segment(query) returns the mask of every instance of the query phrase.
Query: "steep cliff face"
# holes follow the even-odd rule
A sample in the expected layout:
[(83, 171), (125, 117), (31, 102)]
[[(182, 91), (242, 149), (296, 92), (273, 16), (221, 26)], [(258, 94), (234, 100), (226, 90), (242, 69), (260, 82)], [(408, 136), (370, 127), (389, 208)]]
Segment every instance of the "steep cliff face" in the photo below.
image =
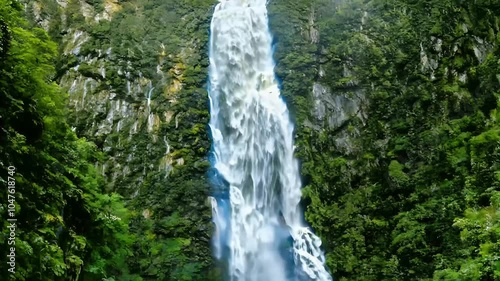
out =
[[(497, 207), (498, 181), (493, 175), (497, 164), (487, 154), (496, 155), (498, 142), (496, 114), (499, 89), (499, 19), (495, 12), (500, 6), (490, 1), (479, 1), (472, 4), (456, 1), (319, 1), (306, 4), (295, 1), (274, 1), (274, 28), (277, 39), (278, 74), (283, 78), (283, 91), (294, 108), (298, 122), (298, 154), (302, 161), (304, 178), (307, 185), (304, 189), (308, 220), (324, 239), (330, 268), (340, 280), (442, 280), (498, 278), (498, 263), (489, 250), (480, 254), (472, 250), (481, 247), (499, 248), (494, 238), (473, 239), (474, 235), (468, 235), (474, 220), (481, 224), (494, 223), (495, 217), (480, 217)], [(484, 212), (472, 211), (484, 207)], [(479, 149), (489, 152), (477, 154)]]
[(209, 190), (205, 174), (209, 164), (206, 158), (210, 146), (206, 128), (208, 120), (208, 107), (205, 86), (208, 62), (207, 53), (208, 29), (213, 1), (83, 1), (75, 0), (61, 1), (44, 0), (27, 2), (25, 6), (33, 21), (46, 29), (59, 44), (58, 83), (69, 93), (70, 123), (77, 134), (94, 142), (105, 154), (104, 160), (94, 163), (106, 180), (108, 188), (124, 195), (135, 214), (131, 226), (137, 236), (135, 258), (131, 265), (131, 271), (139, 274), (146, 280), (162, 278), (181, 280), (187, 275), (195, 279), (206, 278), (211, 262), (209, 246), (210, 232), (210, 213), (206, 201)]
[[(340, 280), (484, 280), (498, 278), (498, 236), (491, 225), (498, 225), (498, 153), (499, 129), (497, 109), (500, 79), (499, 52), (499, 5), (493, 1), (417, 1), (348, 0), (330, 1), (274, 0), (269, 2), (270, 23), (275, 39), (276, 72), (296, 124), (297, 155), (302, 163), (307, 219), (323, 240), (329, 267)], [(95, 142), (107, 155), (95, 165), (106, 178), (108, 188), (124, 194), (135, 214), (131, 227), (139, 236), (129, 266), (145, 280), (206, 280), (212, 265), (209, 250), (210, 216), (205, 200), (209, 189), (205, 175), (209, 166), (206, 158), (210, 145), (207, 133), (208, 109), (206, 92), (208, 27), (214, 1), (185, 0), (181, 1), (139, 0), (127, 1), (28, 0), (25, 7), (33, 21), (45, 28), (59, 44), (58, 83), (69, 92), (70, 121), (76, 133)]]
[[(191, 86), (203, 90), (205, 71), (201, 66), (206, 66), (206, 31), (189, 29), (189, 25), (208, 24), (210, 5), (206, 4), (202, 20), (194, 18), (202, 7), (190, 7), (191, 11), (182, 9), (183, 3), (175, 5), (180, 11), (171, 12), (167, 18), (154, 23), (152, 19), (170, 11), (169, 2), (153, 7), (140, 2), (120, 4), (112, 1), (89, 3), (82, 1), (62, 1), (55, 3), (30, 2), (26, 8), (32, 10), (35, 21), (48, 30), (53, 26), (60, 28), (51, 32), (61, 34), (60, 41), (61, 58), (58, 78), (62, 87), (69, 92), (69, 106), (72, 111), (71, 119), (77, 133), (92, 139), (110, 156), (105, 163), (98, 163), (103, 174), (107, 176), (111, 187), (120, 186), (132, 196), (136, 195), (148, 172), (155, 170), (160, 171), (167, 177), (174, 165), (183, 165), (184, 159), (169, 142), (164, 127), (172, 125), (176, 132), (183, 121), (182, 112), (176, 112), (174, 107), (187, 98), (181, 95)], [(177, 133), (169, 132), (170, 138), (175, 142)], [(56, 9), (49, 14), (43, 10)], [(124, 177), (129, 182), (123, 183)]]

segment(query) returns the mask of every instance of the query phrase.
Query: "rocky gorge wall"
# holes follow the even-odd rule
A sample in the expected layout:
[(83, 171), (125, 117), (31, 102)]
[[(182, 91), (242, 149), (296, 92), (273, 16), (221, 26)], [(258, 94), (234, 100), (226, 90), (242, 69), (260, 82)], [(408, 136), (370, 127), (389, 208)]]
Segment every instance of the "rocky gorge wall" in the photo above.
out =
[(269, 3), (274, 9), (274, 31), (277, 37), (276, 55), (278, 73), (283, 80), (283, 92), (295, 110), (297, 122), (297, 154), (301, 161), (305, 185), (304, 194), (307, 220), (323, 239), (327, 255), (327, 262), (337, 279), (344, 280), (494, 280), (500, 278), (498, 256), (492, 252), (499, 247), (494, 229), (498, 229), (498, 199), (497, 156), (499, 145), (497, 111), (500, 88), (499, 71), (499, 30), (498, 3), (490, 1), (427, 1), (317, 1), (310, 3), (295, 1), (277, 1)]
[(208, 119), (208, 108), (206, 86), (208, 60), (207, 55), (208, 28), (213, 4), (209, 1), (56, 1), (26, 1), (25, 8), (32, 17), (32, 21), (46, 29), (59, 44), (60, 55), (56, 80), (69, 95), (70, 123), (77, 134), (94, 142), (106, 157), (94, 164), (106, 180), (108, 190), (118, 192), (124, 196), (133, 212), (131, 227), (138, 238), (130, 267), (133, 273), (139, 273), (144, 280), (175, 279), (206, 277), (212, 265), (209, 243), (211, 233), (210, 212), (207, 197), (209, 191), (206, 173), (209, 164), (206, 158), (210, 146), (206, 126)]
[[(473, 249), (490, 242), (475, 240), (459, 233), (469, 228), (464, 211), (492, 206), (493, 190), (498, 187), (498, 180), (492, 176), (497, 166), (498, 141), (496, 112), (500, 81), (498, 4), (491, 1), (478, 1), (474, 4), (457, 1), (409, 1), (347, 0), (325, 1), (276, 0), (269, 2), (270, 24), (275, 37), (276, 72), (296, 124), (297, 155), (302, 163), (307, 220), (324, 241), (328, 265), (339, 280), (447, 280), (456, 274), (484, 276), (493, 272), (496, 265), (468, 265), (464, 260), (469, 253), (461, 248)], [(211, 230), (208, 205), (207, 154), (211, 144), (207, 135), (208, 109), (206, 88), (208, 27), (214, 2), (207, 1), (54, 1), (27, 1), (26, 8), (34, 22), (44, 27), (60, 45), (57, 81), (69, 94), (70, 119), (76, 133), (96, 143), (106, 156), (95, 164), (106, 178), (108, 188), (124, 195), (135, 215), (131, 227), (140, 236), (130, 263), (133, 271), (140, 273), (144, 280), (198, 280), (215, 275), (209, 245)], [(461, 273), (464, 264), (483, 273)]]

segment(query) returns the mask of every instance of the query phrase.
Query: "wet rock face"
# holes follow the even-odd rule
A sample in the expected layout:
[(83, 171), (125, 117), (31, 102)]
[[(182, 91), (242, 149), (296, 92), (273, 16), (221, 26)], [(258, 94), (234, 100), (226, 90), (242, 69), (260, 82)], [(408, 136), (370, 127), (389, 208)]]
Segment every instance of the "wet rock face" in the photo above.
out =
[[(360, 19), (352, 24), (352, 34), (348, 37), (337, 40), (331, 40), (331, 30), (324, 22), (327, 14), (336, 10), (340, 11), (350, 4), (345, 1), (334, 1), (326, 7), (322, 7), (318, 10), (308, 7), (309, 15), (307, 19), (303, 18), (301, 31), (302, 43), (307, 43), (317, 49), (315, 61), (310, 63), (317, 71), (315, 76), (310, 76), (304, 80), (311, 79), (309, 114), (302, 122), (305, 126), (317, 131), (326, 130), (330, 132), (330, 137), (335, 140), (339, 149), (349, 154), (355, 150), (355, 138), (359, 137), (369, 117), (368, 108), (371, 102), (370, 93), (388, 85), (377, 85), (367, 83), (359, 70), (366, 68), (363, 64), (365, 52), (371, 51), (380, 52), (377, 48), (381, 48), (377, 33), (368, 31), (375, 16), (361, 9), (356, 12)], [(480, 64), (484, 62), (495, 46), (494, 37), (481, 36), (469, 27), (470, 23), (463, 22), (459, 27), (459, 36), (449, 43), (450, 39), (436, 34), (422, 38), (418, 46), (420, 50), (418, 68), (421, 74), (427, 76), (433, 82), (442, 70), (460, 85), (467, 85), (471, 75), (461, 67), (467, 61)], [(334, 41), (340, 45), (353, 44), (352, 49), (329, 49)], [(371, 68), (388, 63), (381, 61), (372, 63)], [(448, 63), (448, 57), (454, 57), (455, 63)], [(462, 99), (463, 93), (457, 92), (453, 94)], [(500, 82), (500, 75), (495, 76)], [(400, 90), (405, 90), (404, 84)]]
[(361, 91), (349, 92), (339, 92), (335, 94), (327, 87), (318, 82), (315, 82), (312, 91), (314, 99), (314, 104), (313, 115), (320, 122), (326, 121), (325, 124), (330, 128), (334, 129), (339, 127), (351, 118), (356, 116), (362, 119), (361, 104), (364, 100), (364, 96)]
[[(77, 39), (69, 42), (74, 43), (73, 47), (68, 48), (69, 53), (78, 57), (78, 64), (61, 77), (61, 86), (69, 92), (69, 106), (72, 112), (73, 124), (79, 129), (77, 133), (102, 141), (102, 149), (110, 154), (110, 159), (103, 164), (102, 173), (110, 178), (112, 186), (117, 179), (127, 176), (140, 180), (144, 175), (141, 170), (133, 167), (131, 171), (140, 172), (131, 175), (128, 166), (120, 168), (120, 163), (133, 162), (137, 155), (132, 150), (134, 143), (147, 138), (147, 142), (156, 143), (161, 123), (167, 122), (166, 118), (161, 119), (163, 108), (169, 109), (168, 104), (159, 107), (157, 102), (162, 88), (166, 86), (164, 81), (158, 81), (154, 88), (152, 78), (142, 77), (141, 72), (128, 67), (124, 69), (114, 63), (118, 58), (113, 57), (112, 46), (107, 50), (97, 49), (98, 56), (79, 56), (79, 50), (86, 41)], [(75, 37), (84, 37), (79, 31), (75, 31)], [(169, 171), (171, 167), (166, 166), (164, 171)], [(129, 62), (120, 62), (121, 64), (130, 65)], [(155, 158), (161, 155), (151, 155)], [(175, 89), (180, 90), (182, 85)]]
[(319, 82), (314, 82), (313, 89), (314, 107), (311, 113), (316, 120), (312, 123), (310, 123), (315, 130), (320, 130), (326, 128), (337, 132), (335, 137), (335, 141), (337, 149), (347, 154), (352, 154), (356, 149), (354, 142), (354, 138), (359, 136), (360, 127), (355, 127), (350, 124), (353, 119), (362, 120), (366, 118), (363, 114), (363, 110), (362, 106), (367, 102), (364, 94), (360, 89), (352, 92), (344, 92), (340, 91), (333, 94), (329, 87), (323, 85)]
[[(208, 1), (172, 0), (153, 1), (79, 0), (26, 0), (26, 8), (31, 20), (46, 29), (59, 46), (60, 55), (57, 65), (56, 81), (68, 95), (68, 119), (75, 132), (93, 142), (104, 152), (104, 158), (96, 160), (96, 166), (105, 178), (108, 190), (118, 191), (127, 201), (131, 210), (138, 214), (132, 226), (136, 231), (153, 233), (151, 226), (146, 220), (156, 223), (161, 220), (181, 221), (189, 231), (175, 231), (166, 226), (155, 227), (153, 235), (141, 235), (137, 242), (140, 248), (153, 248), (155, 244), (164, 245), (173, 238), (187, 242), (181, 250), (187, 253), (197, 253), (185, 258), (179, 256), (175, 263), (178, 268), (193, 266), (197, 269), (191, 274), (195, 280), (204, 280), (211, 268), (211, 255), (208, 241), (210, 236), (210, 211), (205, 199), (209, 189), (205, 174), (208, 167), (207, 155), (210, 147), (206, 126), (208, 122), (208, 110), (206, 86), (208, 59), (207, 44), (212, 2)], [(165, 263), (173, 261), (167, 252), (155, 253), (155, 259), (160, 261), (154, 270), (169, 280), (177, 280), (180, 271)], [(129, 263), (139, 264), (150, 258), (139, 254)], [(143, 270), (136, 274), (145, 274)]]
[[(95, 141), (109, 156), (104, 162), (98, 164), (103, 174), (108, 178), (110, 187), (114, 187), (118, 180), (129, 183), (134, 188), (145, 178), (149, 169), (168, 175), (176, 165), (181, 167), (185, 162), (182, 157), (173, 157), (166, 154), (174, 153), (176, 148), (169, 145), (169, 140), (176, 139), (179, 132), (179, 124), (186, 121), (174, 107), (179, 104), (179, 96), (185, 89), (185, 72), (189, 67), (193, 75), (193, 65), (200, 64), (200, 54), (206, 51), (195, 47), (200, 39), (192, 36), (175, 36), (180, 40), (175, 43), (169, 43), (176, 26), (165, 26), (165, 34), (159, 35), (149, 34), (149, 39), (129, 37), (131, 32), (162, 33), (157, 30), (146, 31), (145, 18), (125, 4), (121, 4), (117, 1), (108, 0), (92, 5), (84, 1), (62, 1), (50, 1), (50, 7), (43, 1), (33, 1), (26, 4), (27, 10), (32, 12), (34, 20), (50, 32), (64, 34), (59, 39), (61, 54), (62, 69), (58, 79), (62, 88), (68, 92), (71, 123), (78, 134)], [(200, 85), (205, 82), (200, 74), (194, 82)], [(175, 124), (173, 131), (166, 131), (165, 127)], [(114, 35), (114, 28), (118, 28), (118, 32), (122, 36)], [(206, 71), (199, 67), (195, 72)], [(138, 142), (142, 147), (142, 151), (137, 148)], [(125, 40), (133, 40), (132, 44)]]

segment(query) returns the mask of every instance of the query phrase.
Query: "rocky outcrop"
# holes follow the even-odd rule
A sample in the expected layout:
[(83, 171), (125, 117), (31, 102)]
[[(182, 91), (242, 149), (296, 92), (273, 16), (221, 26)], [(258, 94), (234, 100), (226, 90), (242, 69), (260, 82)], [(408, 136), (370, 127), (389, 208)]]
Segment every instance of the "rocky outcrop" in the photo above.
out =
[[(59, 44), (60, 55), (56, 80), (68, 95), (68, 120), (78, 135), (96, 143), (105, 156), (94, 163), (106, 180), (107, 190), (117, 191), (124, 196), (135, 216), (130, 227), (141, 234), (136, 243), (138, 248), (148, 252), (153, 248), (182, 241), (182, 245), (154, 253), (155, 263), (151, 262), (152, 257), (139, 251), (129, 263), (135, 269), (147, 264), (149, 269), (140, 268), (135, 274), (161, 276), (175, 280), (187, 270), (191, 270), (189, 275), (196, 279), (205, 278), (213, 268), (209, 246), (210, 228), (210, 210), (205, 198), (209, 190), (205, 174), (208, 166), (209, 139), (205, 127), (208, 121), (208, 109), (205, 86), (208, 62), (207, 54), (208, 28), (212, 3), (208, 1), (196, 3), (189, 1), (134, 1), (39, 0), (26, 2), (26, 9), (32, 20), (48, 31)], [(187, 230), (181, 231), (163, 221), (184, 225)], [(172, 262), (176, 263), (176, 268), (166, 265)]]
[[(112, 39), (112, 34), (99, 32), (110, 32), (114, 14), (122, 10), (123, 6), (118, 1), (106, 0), (98, 6), (93, 6), (84, 1), (57, 1), (58, 13), (44, 13), (41, 2), (33, 1), (26, 5), (32, 8), (35, 21), (48, 31), (52, 21), (62, 21), (60, 33), (65, 34), (61, 39), (62, 60), (67, 63), (66, 70), (59, 78), (59, 83), (69, 94), (69, 105), (72, 123), (77, 133), (95, 141), (109, 156), (105, 161), (97, 164), (103, 175), (108, 178), (109, 186), (114, 188), (118, 182), (127, 182), (131, 189), (135, 189), (140, 186), (149, 171), (161, 171), (166, 178), (176, 165), (183, 165), (182, 157), (175, 159), (169, 154), (176, 152), (168, 143), (171, 133), (160, 129), (171, 122), (176, 122), (175, 130), (182, 121), (182, 115), (171, 108), (177, 101), (177, 96), (184, 86), (184, 73), (186, 69), (186, 62), (196, 60), (200, 52), (191, 47), (179, 48), (177, 53), (167, 53), (165, 46), (166, 42), (157, 42), (152, 54), (158, 65), (146, 65), (138, 67), (122, 53), (116, 53), (114, 48), (121, 47), (125, 43)], [(126, 48), (125, 53), (132, 53), (150, 44), (138, 40), (137, 45)], [(83, 17), (79, 23), (68, 21), (68, 17)], [(137, 143), (146, 141), (145, 150), (138, 150)], [(185, 37), (187, 44), (195, 42)], [(147, 68), (148, 74), (142, 73), (142, 68)], [(102, 48), (102, 41), (106, 42), (106, 48)]]

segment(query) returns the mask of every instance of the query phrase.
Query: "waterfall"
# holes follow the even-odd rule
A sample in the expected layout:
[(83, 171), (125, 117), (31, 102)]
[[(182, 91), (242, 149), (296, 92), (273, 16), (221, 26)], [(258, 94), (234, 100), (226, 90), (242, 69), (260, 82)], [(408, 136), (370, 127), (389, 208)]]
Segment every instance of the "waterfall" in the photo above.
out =
[(210, 176), (213, 193), (211, 200), (213, 219), (216, 229), (213, 239), (215, 257), (227, 262), (230, 281), (296, 281), (311, 280), (328, 281), (332, 280), (324, 265), (325, 261), (324, 255), (320, 248), (321, 242), (305, 224), (299, 204), (301, 197), (301, 184), (298, 161), (294, 157), (293, 128), (285, 102), (281, 99), (279, 87), (275, 78), (272, 54), (272, 39), (268, 26), (266, 0), (220, 0), (214, 11), (211, 26), (209, 80), (209, 94), (211, 117), (209, 125), (212, 138), (211, 168)]
[(154, 87), (152, 87), (152, 83), (150, 81), (149, 84), (149, 90), (147, 96), (147, 105), (148, 113), (150, 112), (151, 96), (152, 92), (154, 89)]

